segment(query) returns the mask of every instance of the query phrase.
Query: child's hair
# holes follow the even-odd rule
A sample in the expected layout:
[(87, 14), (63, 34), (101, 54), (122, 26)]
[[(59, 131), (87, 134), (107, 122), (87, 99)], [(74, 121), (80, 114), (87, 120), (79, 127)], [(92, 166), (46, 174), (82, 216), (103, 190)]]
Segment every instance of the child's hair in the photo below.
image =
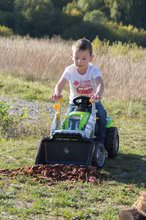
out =
[(80, 39), (75, 42), (72, 46), (72, 51), (74, 48), (78, 50), (78, 51), (82, 50), (85, 51), (83, 50), (88, 50), (91, 56), (93, 51), (92, 50), (92, 45), (90, 41), (88, 39), (84, 38), (82, 39)]

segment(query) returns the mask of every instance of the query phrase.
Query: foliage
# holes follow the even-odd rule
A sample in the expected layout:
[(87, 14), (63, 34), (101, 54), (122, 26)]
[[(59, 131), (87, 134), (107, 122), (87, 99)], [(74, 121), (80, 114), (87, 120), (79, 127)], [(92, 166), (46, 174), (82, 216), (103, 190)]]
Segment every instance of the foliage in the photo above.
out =
[(13, 35), (13, 31), (9, 28), (4, 26), (0, 26), (0, 36), (5, 36), (5, 37)]
[(12, 118), (9, 116), (8, 111), (9, 108), (7, 104), (6, 106), (6, 103), (1, 101), (0, 104), (0, 118), (1, 130), (0, 128), (1, 132), (2, 130), (7, 131), (7, 130), (12, 123)]
[(101, 23), (96, 26), (96, 34), (97, 32), (99, 37), (100, 35), (100, 39), (103, 40), (108, 40), (111, 42), (120, 41), (124, 43), (124, 42), (129, 43), (135, 43), (140, 46), (146, 47), (146, 31), (142, 29), (140, 30), (136, 28), (131, 25), (127, 26), (123, 26), (120, 22), (120, 24), (113, 22), (104, 22), (106, 23)]
[(109, 41), (104, 41), (106, 40), (102, 41), (100, 40), (98, 36), (96, 36), (96, 38), (92, 41), (92, 45), (94, 50), (96, 54), (103, 55), (108, 53), (109, 51), (110, 46)]
[(76, 4), (74, 3), (76, 2), (70, 2), (72, 3), (68, 3), (66, 7), (64, 7), (64, 11), (65, 13), (70, 15), (73, 16), (77, 16), (82, 15), (82, 12), (78, 9)]
[(0, 10), (5, 11), (13, 11), (14, 1), (16, 0), (1, 0), (0, 3)]
[(13, 116), (9, 114), (10, 106), (11, 105), (9, 105), (4, 101), (0, 101), (0, 136), (7, 137), (8, 137), (10, 133), (10, 129), (11, 130), (15, 129), (16, 124), (21, 120), (24, 119), (24, 115), (18, 116), (20, 115), (14, 116)]
[(110, 43), (110, 42), (105, 40), (103, 41), (100, 40), (98, 36), (96, 36), (92, 43), (94, 51), (98, 54), (100, 54), (100, 55), (109, 53), (110, 54), (113, 56), (120, 56), (122, 57), (127, 56), (134, 60), (138, 60), (136, 61), (143, 59), (145, 57), (145, 53), (143, 49), (140, 47), (139, 47), (134, 43), (122, 43), (121, 41), (117, 41), (111, 44)]
[(102, 46), (102, 42), (97, 35), (96, 38), (92, 41), (92, 45), (94, 50), (100, 49)]
[(145, 54), (144, 56), (144, 50), (143, 52), (142, 48), (138, 47), (137, 45), (133, 43), (132, 45), (132, 43), (130, 44), (123, 43), (119, 41), (114, 43), (113, 43), (109, 50), (109, 52), (110, 52), (114, 55), (119, 55), (123, 56), (128, 54), (129, 56), (130, 54), (130, 57), (137, 60), (139, 59), (139, 60), (143, 58), (144, 58)]
[(14, 0), (1, 0), (0, 3), (0, 25), (9, 26), (7, 27), (14, 28), (14, 15), (13, 11), (14, 7)]
[(80, 10), (84, 12), (84, 13), (93, 11), (94, 10), (102, 9), (104, 5), (104, 1), (102, 0), (92, 0), (88, 1), (84, 0), (78, 0), (77, 2), (77, 6)]
[(109, 12), (109, 17), (113, 20), (111, 21), (118, 22), (122, 21), (122, 22), (127, 24), (127, 22), (129, 19), (129, 14), (132, 7), (133, 1), (131, 0), (126, 1), (120, 0), (116, 0), (112, 1), (108, 0), (105, 0), (105, 3), (108, 8), (110, 13)]
[(98, 10), (94, 10), (91, 12), (87, 12), (84, 17), (83, 19), (84, 21), (88, 21), (95, 25), (98, 25), (100, 23), (101, 24), (105, 22), (106, 22), (106, 18), (103, 13), (102, 11)]
[(67, 4), (71, 2), (72, 4), (72, 0), (58, 0), (60, 1), (57, 0), (53, 0), (52, 2), (55, 8), (60, 8), (58, 9), (62, 10), (62, 8), (66, 7)]
[(0, 11), (0, 25), (3, 26), (8, 26), (10, 28), (14, 29), (14, 16), (12, 12), (6, 11)]
[(53, 8), (53, 2), (52, 4), (51, 0), (42, 0), (37, 2), (37, 4), (36, 5), (36, 0), (30, 0), (32, 1), (26, 0), (16, 0), (15, 3), (15, 11), (16, 15), (15, 25), (15, 29), (17, 33), (20, 33), (24, 35), (26, 34), (30, 34), (32, 36), (41, 36), (46, 34), (51, 35), (53, 31), (51, 31), (50, 27), (52, 27), (56, 20), (55, 19), (57, 18), (57, 14), (55, 10), (55, 8)]
[(59, 0), (61, 1), (53, 0), (6, 0), (7, 1), (2, 0), (0, 3), (0, 24), (12, 28), (15, 34), (24, 35), (29, 35), (35, 37), (42, 37), (47, 36), (51, 37), (55, 35), (59, 35), (66, 39), (77, 39), (82, 37), (86, 37), (92, 40), (98, 35), (100, 39), (104, 40), (105, 39), (110, 40), (110, 42), (118, 41), (127, 42), (134, 42), (141, 46), (146, 47), (146, 35), (145, 31), (142, 32), (135, 28), (146, 28), (145, 19), (146, 19), (146, 15), (144, 10), (146, 6), (146, 1), (142, 0), (136, 2), (133, 0), (123, 1), (125, 0), (92, 0), (88, 1), (84, 0)]

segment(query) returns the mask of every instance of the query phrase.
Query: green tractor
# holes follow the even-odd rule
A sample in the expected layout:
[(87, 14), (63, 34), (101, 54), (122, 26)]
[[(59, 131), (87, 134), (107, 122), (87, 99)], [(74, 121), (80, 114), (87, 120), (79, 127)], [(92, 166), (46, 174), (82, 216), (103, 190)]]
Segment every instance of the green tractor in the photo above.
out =
[[(98, 142), (98, 137), (94, 136), (97, 132), (98, 126), (98, 118), (96, 117), (96, 113), (95, 102), (91, 101), (90, 97), (84, 96), (78, 96), (73, 101), (76, 107), (76, 109), (65, 116), (64, 120), (62, 120), (61, 113), (61, 99), (55, 107), (56, 111), (55, 115), (50, 132), (50, 136), (42, 139), (36, 158), (35, 164), (69, 164), (73, 165), (94, 166), (98, 168), (102, 168), (105, 163), (106, 157), (111, 158), (115, 158), (119, 150), (119, 140), (118, 129), (112, 126), (112, 118), (107, 116), (106, 133), (105, 146), (104, 146)], [(88, 111), (90, 105), (91, 112)]]

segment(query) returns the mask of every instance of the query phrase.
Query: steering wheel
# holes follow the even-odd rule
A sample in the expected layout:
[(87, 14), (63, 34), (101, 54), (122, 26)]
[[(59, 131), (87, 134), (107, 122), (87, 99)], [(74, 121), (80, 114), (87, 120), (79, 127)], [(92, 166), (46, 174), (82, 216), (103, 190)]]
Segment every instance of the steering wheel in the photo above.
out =
[(90, 97), (84, 96), (79, 96), (73, 99), (73, 103), (77, 106), (82, 106), (82, 105), (87, 107), (91, 105), (91, 102), (89, 101), (90, 99)]

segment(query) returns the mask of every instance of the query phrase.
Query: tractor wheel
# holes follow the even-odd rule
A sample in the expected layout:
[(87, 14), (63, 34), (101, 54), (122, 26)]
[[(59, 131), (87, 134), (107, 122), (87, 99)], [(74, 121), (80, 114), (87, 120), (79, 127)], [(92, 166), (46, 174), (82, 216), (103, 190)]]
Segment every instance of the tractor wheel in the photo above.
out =
[(96, 166), (98, 168), (102, 168), (104, 166), (105, 162), (105, 158), (106, 158), (105, 154), (105, 150), (104, 145), (99, 143), (95, 143), (95, 150), (93, 160), (93, 166)]
[(116, 157), (119, 150), (119, 140), (118, 129), (115, 127), (109, 127), (111, 128), (107, 128), (106, 131), (106, 137), (105, 144), (105, 148), (108, 154), (109, 159), (110, 158), (114, 158)]

